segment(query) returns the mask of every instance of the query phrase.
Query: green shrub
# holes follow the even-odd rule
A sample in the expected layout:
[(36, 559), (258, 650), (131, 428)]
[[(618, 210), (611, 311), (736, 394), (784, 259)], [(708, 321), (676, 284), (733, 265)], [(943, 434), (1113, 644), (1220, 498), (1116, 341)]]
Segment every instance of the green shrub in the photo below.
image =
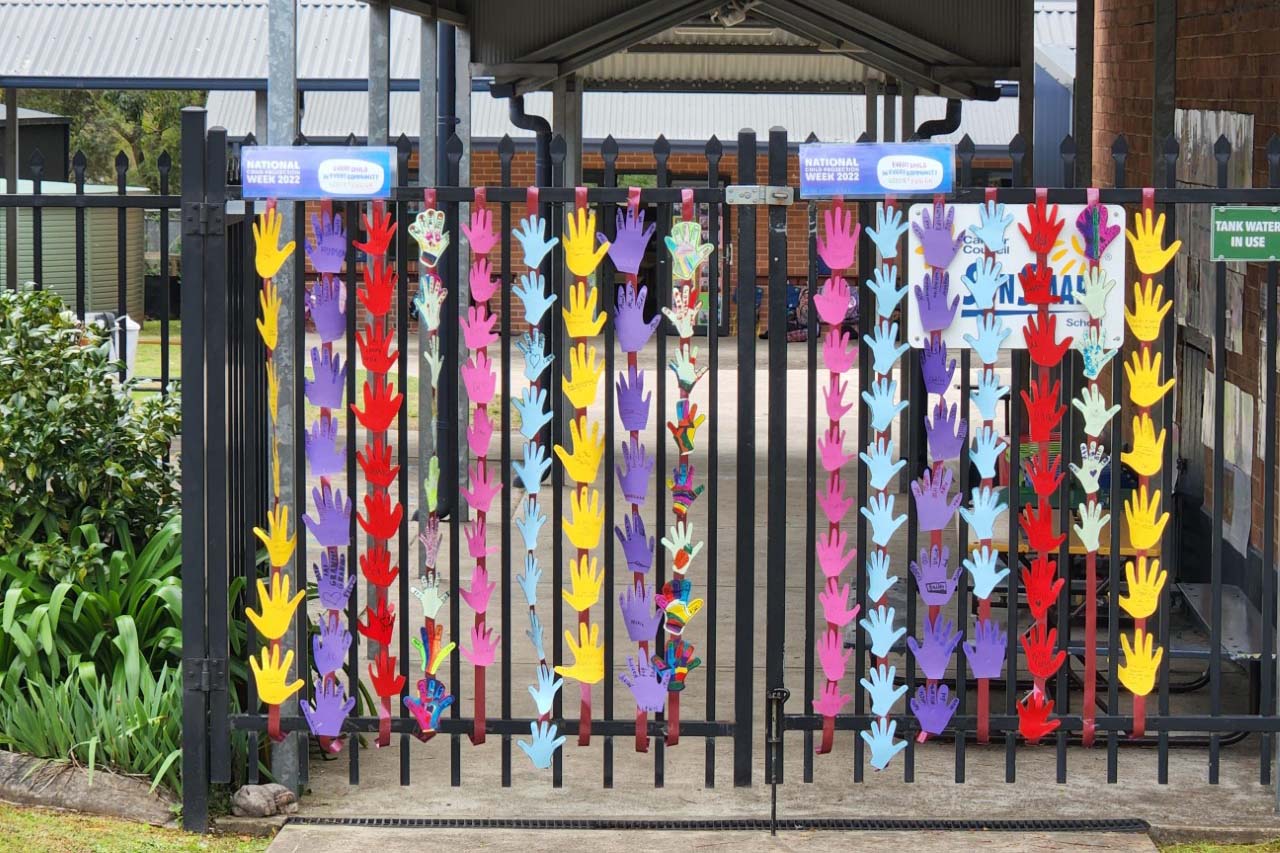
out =
[[(109, 344), (98, 327), (80, 325), (55, 293), (29, 290), (0, 292), (0, 540), (19, 560), (58, 580), (82, 577), (101, 566), (107, 549), (146, 542), (178, 509), (177, 466), (164, 462), (181, 420), (176, 395), (134, 400), (129, 385), (118, 382), (118, 365), (108, 360)], [(96, 543), (76, 531), (86, 524), (96, 531)]]

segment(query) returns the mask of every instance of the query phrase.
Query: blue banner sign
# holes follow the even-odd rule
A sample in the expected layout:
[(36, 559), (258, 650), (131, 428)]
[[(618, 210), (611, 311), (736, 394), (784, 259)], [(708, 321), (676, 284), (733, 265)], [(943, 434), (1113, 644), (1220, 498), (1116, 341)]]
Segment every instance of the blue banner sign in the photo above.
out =
[(244, 146), (241, 152), (242, 197), (246, 199), (388, 199), (396, 182), (396, 150), (391, 147), (289, 146)]
[(802, 198), (855, 197), (881, 197), (885, 195), (912, 195), (950, 193), (954, 179), (954, 149), (950, 144), (918, 143), (807, 143), (799, 145), (800, 194)]

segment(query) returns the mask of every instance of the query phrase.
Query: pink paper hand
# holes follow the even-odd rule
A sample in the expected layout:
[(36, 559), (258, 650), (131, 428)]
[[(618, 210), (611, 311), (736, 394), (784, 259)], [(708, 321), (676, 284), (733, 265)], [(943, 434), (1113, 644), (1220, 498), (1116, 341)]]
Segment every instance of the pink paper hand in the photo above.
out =
[(461, 327), (465, 346), (471, 350), (479, 350), (491, 345), (498, 340), (498, 336), (492, 331), (497, 319), (495, 315), (489, 314), (485, 305), (475, 305), (467, 310), (466, 317), (459, 320)]
[(825, 676), (830, 681), (838, 681), (844, 676), (847, 662), (852, 654), (852, 649), (845, 651), (841, 634), (838, 630), (828, 629), (821, 634), (817, 641), (817, 654)]
[(853, 263), (857, 240), (861, 230), (860, 224), (854, 224), (852, 211), (844, 209), (842, 205), (838, 204), (824, 212), (824, 229), (817, 239), (817, 250), (824, 263), (832, 270), (841, 270), (850, 267)]
[(466, 435), (469, 449), (473, 456), (480, 458), (487, 457), (491, 438), (493, 431), (493, 425), (485, 408), (477, 408), (472, 424), (467, 428)]
[(486, 405), (492, 400), (496, 387), (497, 374), (492, 368), (492, 361), (483, 353), (478, 352), (465, 362), (460, 372), (469, 399), (472, 403)]
[(832, 275), (813, 299), (813, 303), (822, 322), (832, 325), (842, 324), (845, 319), (853, 299), (849, 286), (843, 277), (836, 275)]
[(494, 276), (492, 269), (487, 258), (481, 257), (473, 262), (469, 271), (470, 297), (477, 302), (487, 302), (496, 291), (499, 279)]
[(851, 549), (845, 554), (844, 548), (848, 541), (847, 534), (838, 529), (829, 530), (826, 542), (819, 537), (815, 543), (815, 554), (825, 577), (829, 578), (838, 577), (856, 555), (856, 549)]
[(851, 497), (845, 497), (843, 480), (837, 472), (827, 478), (826, 488), (817, 493), (817, 502), (830, 523), (837, 524), (841, 521), (854, 502)]
[(476, 613), (485, 613), (492, 593), (496, 587), (496, 581), (488, 583), (488, 571), (484, 568), (476, 565), (470, 577), (470, 589), (460, 589), (459, 593), (465, 603)]
[(843, 707), (851, 700), (851, 696), (846, 694), (840, 694), (838, 686), (835, 682), (829, 682), (824, 688), (820, 698), (813, 700), (814, 711), (822, 716), (831, 717), (838, 715)]
[(843, 628), (855, 619), (860, 611), (860, 606), (856, 604), (850, 609), (848, 605), (850, 590), (850, 584), (845, 584), (837, 590), (834, 583), (829, 583), (819, 596), (819, 600), (823, 608), (824, 620), (829, 624)]
[(843, 442), (845, 438), (845, 432), (836, 426), (831, 426), (818, 441), (818, 448), (823, 468), (830, 473), (837, 470), (855, 456), (853, 452), (845, 453), (843, 449)]
[(497, 552), (499, 548), (487, 546), (487, 524), (483, 519), (478, 518), (474, 521), (464, 526), (464, 534), (469, 556), (474, 559), (483, 559)]
[(493, 662), (496, 650), (500, 637), (495, 635), (494, 629), (485, 629), (478, 625), (471, 630), (471, 649), (469, 650), (464, 646), (461, 650), (462, 656), (476, 667), (486, 667)]
[(493, 219), (491, 211), (484, 207), (473, 207), (470, 219), (470, 227), (465, 223), (461, 224), (461, 229), (466, 237), (474, 253), (480, 255), (487, 255), (496, 243), (496, 235), (493, 228)]
[(491, 478), (486, 465), (474, 464), (469, 467), (469, 488), (460, 489), (462, 495), (472, 509), (478, 512), (488, 512), (493, 499), (501, 489), (501, 481), (496, 478)]
[(824, 366), (833, 373), (843, 373), (848, 371), (852, 366), (858, 354), (858, 348), (856, 344), (850, 346), (850, 332), (845, 332), (838, 334), (836, 329), (831, 329), (824, 338), (823, 354)]
[(847, 382), (833, 382), (823, 391), (824, 402), (829, 420), (840, 421), (850, 410), (853, 402), (845, 403), (844, 398), (847, 387)]

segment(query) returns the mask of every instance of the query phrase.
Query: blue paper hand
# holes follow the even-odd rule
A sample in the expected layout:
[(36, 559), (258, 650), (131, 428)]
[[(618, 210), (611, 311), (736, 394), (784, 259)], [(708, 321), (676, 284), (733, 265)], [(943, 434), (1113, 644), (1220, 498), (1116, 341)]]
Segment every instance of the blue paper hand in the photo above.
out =
[(555, 751), (561, 747), (566, 740), (565, 736), (556, 737), (558, 729), (556, 725), (548, 722), (531, 721), (530, 726), (532, 742), (518, 740), (517, 743), (530, 759), (536, 768), (543, 769), (550, 768)]
[(517, 581), (523, 593), (527, 606), (533, 607), (536, 603), (537, 585), (541, 578), (542, 573), (537, 558), (532, 554), (526, 554), (524, 574), (517, 576)]
[(907, 229), (907, 225), (903, 218), (901, 211), (894, 206), (878, 203), (876, 213), (876, 226), (872, 228), (867, 228), (866, 233), (871, 239), (882, 258), (887, 259), (896, 257), (900, 238)]
[(906, 633), (906, 627), (894, 629), (893, 623), (896, 613), (895, 608), (881, 605), (859, 621), (860, 626), (865, 630), (871, 643), (871, 649), (874, 656), (882, 658), (888, 655), (896, 641)]
[(531, 685), (527, 688), (535, 703), (539, 716), (550, 713), (557, 693), (563, 685), (563, 679), (557, 678), (551, 668), (540, 664), (537, 668), (537, 677), (538, 681), (536, 687)]
[(873, 271), (873, 278), (867, 281), (866, 285), (876, 297), (876, 311), (879, 317), (889, 319), (899, 303), (909, 290), (905, 285), (901, 290), (896, 289), (897, 281), (897, 266), (883, 265)]
[(551, 249), (559, 242), (558, 238), (546, 239), (546, 221), (537, 215), (532, 215), (521, 220), (519, 227), (512, 232), (522, 247), (524, 265), (535, 269)]
[(877, 770), (883, 770), (895, 755), (907, 746), (907, 740), (893, 741), (896, 731), (897, 721), (875, 720), (872, 724), (869, 732), (865, 731), (860, 732), (861, 737), (871, 750), (870, 765)]
[(906, 514), (894, 517), (893, 512), (895, 501), (895, 495), (873, 495), (869, 500), (867, 507), (863, 507), (859, 510), (870, 522), (872, 526), (872, 539), (875, 544), (883, 547), (887, 545), (894, 533), (907, 519)]
[(883, 324), (878, 324), (873, 334), (864, 339), (864, 343), (871, 348), (873, 355), (873, 371), (878, 374), (888, 374), (901, 356), (908, 348), (908, 344), (897, 345), (898, 324), (894, 323), (886, 330)]
[(994, 299), (1004, 278), (1001, 264), (993, 258), (984, 257), (971, 265), (961, 279), (963, 284), (967, 287), (976, 306), (984, 310), (991, 309), (994, 305)]
[(861, 460), (867, 465), (871, 487), (876, 490), (883, 490), (895, 474), (907, 464), (905, 459), (895, 459), (894, 448), (894, 443), (892, 439), (880, 438), (873, 445), (869, 447), (870, 453), (864, 451), (860, 455)]
[(997, 405), (1000, 400), (1008, 396), (1010, 387), (999, 385), (999, 381), (994, 371), (990, 372), (984, 371), (982, 377), (975, 388), (970, 391), (971, 400), (978, 409), (982, 420), (995, 420), (997, 411)]
[(543, 475), (550, 467), (551, 461), (542, 445), (530, 441), (524, 444), (523, 462), (513, 462), (512, 469), (520, 484), (530, 496), (538, 494)]
[(994, 201), (988, 201), (985, 206), (979, 206), (980, 220), (979, 225), (970, 225), (968, 231), (983, 243), (990, 252), (1002, 252), (1006, 246), (1005, 231), (1013, 221), (1013, 216), (1006, 214), (1004, 203), (998, 204)]
[(998, 315), (987, 315), (979, 320), (977, 328), (978, 334), (976, 338), (972, 335), (967, 333), (963, 336), (977, 355), (980, 361), (987, 363), (994, 363), (997, 359), (999, 350), (1004, 341), (1011, 336), (1012, 331), (1004, 327), (1003, 322)]
[(992, 538), (994, 525), (999, 516), (1007, 510), (1008, 505), (1000, 500), (999, 493), (994, 487), (974, 487), (971, 492), (972, 500), (972, 508), (960, 507), (959, 512), (961, 516), (970, 527), (975, 537), (980, 540)]
[(897, 414), (908, 407), (908, 401), (895, 402), (896, 394), (896, 381), (885, 379), (879, 379), (872, 386), (870, 392), (863, 391), (861, 397), (870, 409), (872, 428), (877, 431), (884, 431), (891, 425)]
[(868, 694), (872, 702), (871, 709), (873, 714), (882, 717), (888, 716), (892, 711), (893, 707), (907, 691), (907, 686), (903, 685), (895, 689), (894, 684), (896, 673), (896, 667), (883, 664), (872, 669), (869, 674), (869, 679), (865, 677), (860, 680), (860, 684)]
[(546, 657), (544, 649), (542, 625), (539, 617), (536, 612), (530, 611), (529, 616), (530, 627), (526, 631), (526, 636), (530, 641), (539, 660), (544, 661)]
[(868, 600), (873, 602), (880, 601), (888, 591), (900, 579), (895, 575), (890, 577), (889, 572), (891, 563), (889, 555), (885, 552), (877, 550), (872, 552), (866, 563), (868, 583), (867, 588)]
[(988, 547), (984, 547), (980, 549), (976, 548), (971, 552), (971, 556), (963, 561), (963, 565), (971, 577), (973, 584), (973, 591), (976, 598), (985, 600), (989, 598), (998, 584), (1010, 574), (1009, 569), (1000, 567), (997, 553)]
[(536, 501), (531, 498), (524, 503), (525, 511), (524, 515), (516, 520), (516, 527), (520, 531), (526, 550), (533, 550), (537, 544), (537, 539), (540, 529), (547, 522), (547, 517), (541, 510)]
[(520, 432), (523, 437), (529, 440), (534, 439), (542, 428), (549, 422), (552, 416), (550, 411), (546, 409), (547, 395), (546, 389), (535, 389), (529, 386), (522, 390), (521, 396), (512, 402), (520, 418)]
[(996, 434), (994, 428), (990, 426), (982, 426), (977, 429), (974, 442), (969, 454), (971, 460), (978, 470), (980, 477), (984, 478), (993, 478), (996, 474), (996, 467), (998, 459), (1008, 446), (1006, 442)]
[(544, 278), (541, 274), (536, 272), (521, 275), (518, 283), (511, 291), (522, 301), (526, 321), (532, 325), (536, 325), (556, 300), (556, 293), (546, 293)]
[(545, 338), (539, 330), (535, 329), (531, 332), (525, 332), (516, 342), (516, 347), (524, 354), (525, 360), (524, 376), (528, 382), (535, 382), (542, 373), (554, 360), (554, 354), (548, 354), (545, 349)]

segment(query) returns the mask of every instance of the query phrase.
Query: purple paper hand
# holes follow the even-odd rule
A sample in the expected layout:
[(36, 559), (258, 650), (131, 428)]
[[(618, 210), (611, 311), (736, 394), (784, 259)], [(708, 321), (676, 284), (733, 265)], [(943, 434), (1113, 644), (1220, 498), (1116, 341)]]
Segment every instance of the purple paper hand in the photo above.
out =
[(317, 671), (324, 675), (340, 671), (345, 663), (353, 635), (339, 621), (335, 612), (328, 618), (320, 618), (319, 623), (319, 632), (312, 637), (313, 659)]
[(1106, 207), (1101, 205), (1089, 205), (1077, 216), (1076, 225), (1084, 240), (1085, 248), (1084, 253), (1087, 259), (1095, 261), (1100, 259), (1122, 228), (1118, 225), (1107, 226), (1108, 212)]
[(346, 610), (349, 597), (356, 583), (356, 575), (354, 571), (348, 573), (346, 567), (346, 555), (342, 554), (332, 557), (327, 550), (320, 553), (320, 565), (312, 564), (316, 578), (318, 595), (321, 606), (327, 610)]
[[(643, 316), (647, 293), (647, 287), (636, 287), (629, 283), (617, 291), (615, 322), (618, 345), (623, 352), (632, 353), (637, 352), (644, 347), (661, 321), (661, 314), (656, 312), (651, 320), (645, 321)], [(610, 256), (618, 245), (615, 243), (610, 245)]]
[(645, 447), (634, 438), (622, 445), (622, 465), (615, 466), (619, 484), (627, 502), (638, 505), (644, 503), (650, 477), (654, 468), (655, 460), (647, 455)]
[(919, 642), (913, 637), (908, 637), (907, 644), (926, 678), (933, 680), (943, 679), (950, 657), (962, 638), (959, 631), (953, 633), (953, 623), (939, 614), (936, 619), (931, 620), (926, 617), (923, 635), (924, 639), (923, 643)]
[(337, 419), (332, 417), (327, 418), (321, 417), (314, 422), (310, 431), (304, 433), (304, 442), (308, 468), (307, 473), (312, 476), (326, 477), (343, 472), (346, 468), (345, 452), (337, 445), (338, 431)]
[(347, 370), (340, 355), (328, 350), (312, 347), (310, 356), (314, 379), (304, 379), (304, 392), (309, 403), (320, 408), (337, 409), (343, 408), (343, 403)]
[(652, 566), (656, 543), (653, 537), (646, 539), (644, 522), (640, 514), (632, 512), (629, 516), (624, 516), (624, 528), (615, 527), (615, 533), (621, 545), (629, 570), (635, 574), (646, 574)]
[(628, 656), (627, 661), (629, 673), (620, 673), (619, 680), (630, 689), (640, 712), (661, 713), (664, 709), (669, 683), (673, 673), (670, 668), (658, 673), (645, 661)]
[[(604, 234), (597, 234), (600, 243), (608, 245), (608, 254), (617, 271), (630, 275), (636, 274), (643, 259), (649, 241), (657, 227), (652, 224), (646, 229), (644, 225), (644, 211), (628, 209), (624, 212), (621, 208), (616, 214), (616, 236), (611, 243)], [(624, 345), (620, 344), (625, 352), (634, 352)]]
[(976, 624), (972, 643), (964, 643), (963, 648), (974, 678), (999, 678), (1002, 673), (1006, 657), (1007, 641), (1006, 633), (995, 620), (981, 620)]
[(350, 541), (350, 521), (352, 502), (348, 497), (344, 504), (342, 491), (338, 490), (335, 495), (331, 485), (325, 481), (320, 488), (313, 488), (312, 495), (315, 507), (315, 519), (309, 514), (303, 516), (304, 523), (318, 545), (325, 547), (346, 547)]
[(343, 339), (346, 333), (346, 296), (345, 285), (338, 279), (325, 276), (307, 292), (306, 298), (307, 308), (319, 336), (325, 344)]
[(933, 204), (933, 217), (927, 208), (922, 214), (922, 224), (913, 224), (912, 228), (923, 249), (926, 265), (937, 268), (946, 268), (963, 244), (963, 232), (953, 239), (952, 235), (955, 211), (940, 202)]
[(644, 394), (644, 371), (639, 371), (633, 366), (629, 366), (625, 375), (620, 371), (615, 385), (617, 393), (617, 410), (624, 429), (628, 431), (639, 431), (645, 428), (648, 421), (652, 394)]
[(665, 612), (656, 608), (655, 599), (644, 583), (636, 583), (624, 593), (620, 593), (618, 599), (619, 606), (630, 640), (637, 643), (653, 641)]
[(341, 271), (346, 255), (346, 238), (341, 215), (326, 214), (318, 216), (313, 214), (311, 218), (313, 239), (305, 243), (306, 255), (316, 272), (323, 274), (333, 274)]
[(941, 734), (950, 721), (959, 704), (959, 697), (950, 697), (948, 685), (921, 685), (910, 702), (911, 711), (919, 721), (922, 731), (936, 735)]
[(957, 362), (954, 358), (947, 364), (947, 348), (940, 338), (935, 341), (931, 337), (924, 342), (921, 354), (921, 368), (926, 392), (930, 394), (945, 394), (950, 388)]
[(917, 298), (922, 327), (925, 332), (932, 332), (944, 330), (952, 324), (961, 298), (958, 293), (952, 298), (949, 286), (949, 274), (945, 272), (925, 273), (923, 284), (915, 286), (914, 290)]
[(317, 682), (314, 702), (300, 702), (302, 712), (311, 731), (314, 735), (322, 737), (336, 737), (341, 735), (344, 722), (355, 706), (355, 697), (347, 698), (342, 684), (335, 680)]
[(958, 491), (954, 497), (949, 494), (953, 479), (950, 469), (942, 468), (940, 473), (934, 475), (934, 469), (926, 468), (920, 479), (913, 481), (910, 486), (916, 505), (919, 531), (935, 531), (945, 529), (950, 523), (954, 514), (962, 502), (962, 496)]
[(964, 566), (957, 566), (955, 572), (948, 577), (949, 547), (933, 547), (919, 551), (919, 560), (910, 562), (910, 570), (916, 579), (919, 592), (924, 603), (929, 606), (943, 606), (950, 600), (956, 589)]
[(943, 401), (939, 401), (933, 412), (933, 419), (926, 421), (926, 436), (930, 452), (934, 462), (943, 462), (960, 458), (967, 432), (967, 422), (962, 418), (958, 418), (958, 404), (952, 404), (949, 411), (945, 410)]

